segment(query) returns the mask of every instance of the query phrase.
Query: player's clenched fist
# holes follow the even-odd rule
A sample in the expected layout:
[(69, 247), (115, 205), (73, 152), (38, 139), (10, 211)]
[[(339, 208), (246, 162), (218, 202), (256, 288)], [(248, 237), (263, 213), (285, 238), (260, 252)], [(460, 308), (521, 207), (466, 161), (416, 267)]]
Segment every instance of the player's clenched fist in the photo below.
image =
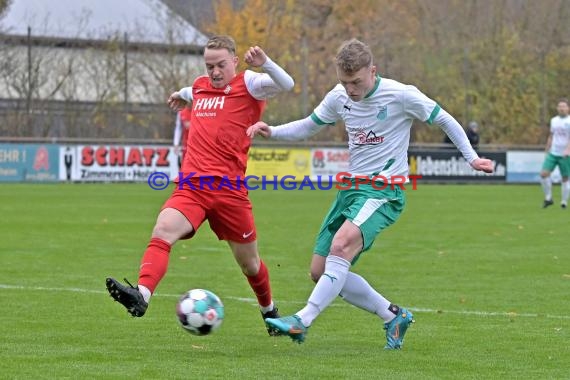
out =
[(262, 137), (267, 138), (271, 137), (271, 130), (269, 126), (264, 122), (263, 121), (259, 121), (247, 129), (246, 133), (248, 137), (253, 138), (257, 135), (261, 135)]
[(167, 101), (168, 105), (172, 110), (177, 111), (181, 110), (183, 108), (187, 105), (187, 101), (183, 99), (182, 98), (179, 92), (175, 92), (170, 95), (170, 96)]

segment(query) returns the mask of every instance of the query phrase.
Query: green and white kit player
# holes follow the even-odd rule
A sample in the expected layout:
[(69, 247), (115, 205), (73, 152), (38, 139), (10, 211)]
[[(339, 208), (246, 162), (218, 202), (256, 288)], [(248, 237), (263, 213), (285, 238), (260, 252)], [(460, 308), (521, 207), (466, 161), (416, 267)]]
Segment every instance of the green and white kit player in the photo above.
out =
[(344, 120), (349, 141), (349, 170), (354, 186), (340, 191), (323, 222), (317, 239), (311, 264), (311, 277), (316, 283), (306, 305), (294, 315), (282, 318), (266, 319), (266, 323), (300, 343), (304, 341), (307, 329), (321, 312), (339, 295), (347, 302), (376, 315), (383, 321), (387, 340), (385, 349), (400, 349), (408, 326), (413, 322), (412, 313), (390, 302), (378, 292), (362, 277), (350, 270), (362, 252), (370, 249), (377, 235), (397, 220), (405, 205), (405, 197), (401, 187), (387, 185), (381, 191), (382, 184), (362, 184), (363, 180), (355, 180), (355, 176), (382, 177), (388, 182), (397, 176), (408, 176), (407, 152), (413, 119), (440, 125), (475, 170), (493, 172), (493, 162), (480, 158), (472, 148), (462, 127), (442, 108), (416, 88), (379, 76), (373, 63), (373, 57), (369, 47), (355, 38), (341, 45), (336, 57), (336, 71), (340, 83), (326, 95), (324, 99), (308, 118), (273, 127), (259, 121), (246, 131), (250, 137), (257, 135), (278, 139), (297, 140), (306, 138), (338, 120)]
[(550, 134), (547, 141), (546, 148), (546, 155), (540, 175), (541, 177), (541, 182), (545, 197), (543, 204), (543, 209), (553, 204), (552, 195), (552, 187), (551, 174), (557, 165), (562, 178), (561, 191), (561, 207), (566, 210), (570, 191), (570, 183), (568, 180), (570, 172), (570, 129), (569, 104), (567, 99), (560, 99), (557, 105), (557, 109), (558, 115), (552, 118), (550, 122)]

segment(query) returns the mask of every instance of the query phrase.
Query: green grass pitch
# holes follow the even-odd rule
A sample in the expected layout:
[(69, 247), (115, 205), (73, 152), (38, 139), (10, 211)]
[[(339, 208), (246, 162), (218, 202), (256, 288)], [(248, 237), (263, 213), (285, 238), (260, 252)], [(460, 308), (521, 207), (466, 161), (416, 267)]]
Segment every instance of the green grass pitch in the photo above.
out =
[[(413, 310), (417, 323), (409, 329), (402, 352), (384, 351), (385, 338), (379, 319), (338, 299), (312, 325), (305, 344), (295, 345), (286, 337), (272, 338), (267, 335), (251, 291), (224, 242), (218, 242), (206, 223), (193, 240), (179, 242), (172, 250), (169, 269), (144, 318), (134, 319), (105, 292), (104, 280), (107, 275), (136, 282), (139, 263), (159, 208), (170, 192), (152, 190), (144, 184), (56, 184), (52, 185), (0, 184), (0, 379), (187, 379), (191, 378), (278, 379), (511, 379), (570, 379), (570, 212), (557, 206), (541, 210), (542, 194), (539, 186), (418, 185), (418, 190), (407, 192), (408, 204), (399, 221), (382, 234), (354, 268), (392, 301)], [(313, 286), (307, 274), (315, 235), (335, 191), (301, 191), (251, 191), (261, 254), (270, 269), (274, 296), (282, 314), (291, 314), (303, 306)], [(195, 337), (180, 329), (175, 318), (176, 297), (191, 288), (205, 288), (216, 292), (225, 303), (226, 318), (220, 329), (209, 337)]]

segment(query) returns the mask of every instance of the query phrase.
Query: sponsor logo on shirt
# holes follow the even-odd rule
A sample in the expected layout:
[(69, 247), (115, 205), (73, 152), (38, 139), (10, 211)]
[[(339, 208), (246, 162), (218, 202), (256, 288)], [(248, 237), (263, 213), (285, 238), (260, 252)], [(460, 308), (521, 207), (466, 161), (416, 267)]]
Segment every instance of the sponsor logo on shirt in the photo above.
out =
[(384, 136), (377, 136), (373, 131), (369, 131), (367, 134), (365, 130), (359, 130), (354, 136), (354, 143), (357, 145), (375, 145), (383, 143), (384, 139)]
[(224, 108), (225, 96), (217, 96), (215, 97), (209, 97), (197, 99), (193, 100), (193, 108), (197, 117), (216, 117), (216, 110), (221, 110)]

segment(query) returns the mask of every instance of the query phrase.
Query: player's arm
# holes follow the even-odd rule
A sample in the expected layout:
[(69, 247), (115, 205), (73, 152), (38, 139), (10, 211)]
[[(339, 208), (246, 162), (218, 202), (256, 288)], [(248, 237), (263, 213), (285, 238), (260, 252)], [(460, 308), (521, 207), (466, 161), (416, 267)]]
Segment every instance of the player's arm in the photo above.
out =
[(446, 133), (449, 138), (462, 154), (465, 159), (474, 169), (486, 172), (487, 173), (492, 173), (494, 168), (491, 160), (480, 158), (472, 147), (464, 130), (458, 122), (448, 113), (444, 110), (440, 108), (439, 111), (433, 120), (433, 123), (437, 125)]
[(550, 148), (551, 148), (552, 140), (552, 133), (550, 133), (547, 139), (547, 141), (545, 147), (545, 152), (549, 152)]
[(553, 130), (552, 125), (552, 121), (551, 119), (550, 128), (550, 132), (548, 136), (545, 148), (545, 152), (547, 153), (550, 151), (552, 143), (553, 137)]
[(173, 141), (173, 144), (176, 154), (180, 153), (179, 152), (180, 145), (182, 133), (182, 125), (181, 121), (180, 112), (177, 112), (175, 126)]
[(171, 94), (168, 99), (167, 102), (169, 106), (172, 110), (179, 111), (183, 108), (189, 105), (192, 101), (192, 87), (185, 87)]
[(413, 86), (406, 86), (406, 91), (400, 92), (400, 97), (406, 113), (415, 119), (422, 120), (430, 124), (436, 124), (442, 129), (472, 167), (476, 170), (492, 173), (494, 168), (491, 160), (479, 158), (477, 154), (472, 147), (466, 133), (459, 123), (448, 113), (444, 110), (433, 100), (428, 97)]
[(261, 121), (251, 126), (246, 132), (249, 137), (255, 137), (257, 134), (267, 138), (286, 140), (300, 140), (305, 139), (315, 134), (325, 127), (330, 125), (334, 125), (336, 120), (339, 118), (338, 109), (342, 107), (346, 99), (345, 91), (339, 89), (343, 88), (338, 85), (335, 89), (331, 90), (314, 110), (312, 114), (308, 117), (281, 125), (272, 127)]
[(247, 89), (254, 98), (259, 99), (265, 99), (273, 96), (280, 92), (289, 91), (294, 87), (294, 79), (282, 68), (268, 57), (260, 47), (256, 46), (249, 48), (245, 55), (245, 62), (254, 67), (261, 67), (265, 73), (258, 73), (247, 70), (244, 77)]
[(292, 141), (295, 140), (303, 140), (319, 132), (324, 126), (317, 123), (310, 116), (304, 119), (298, 120), (277, 126), (270, 126), (265, 123), (266, 122), (260, 121), (249, 127), (246, 133), (249, 137), (253, 138), (257, 135), (267, 138)]

